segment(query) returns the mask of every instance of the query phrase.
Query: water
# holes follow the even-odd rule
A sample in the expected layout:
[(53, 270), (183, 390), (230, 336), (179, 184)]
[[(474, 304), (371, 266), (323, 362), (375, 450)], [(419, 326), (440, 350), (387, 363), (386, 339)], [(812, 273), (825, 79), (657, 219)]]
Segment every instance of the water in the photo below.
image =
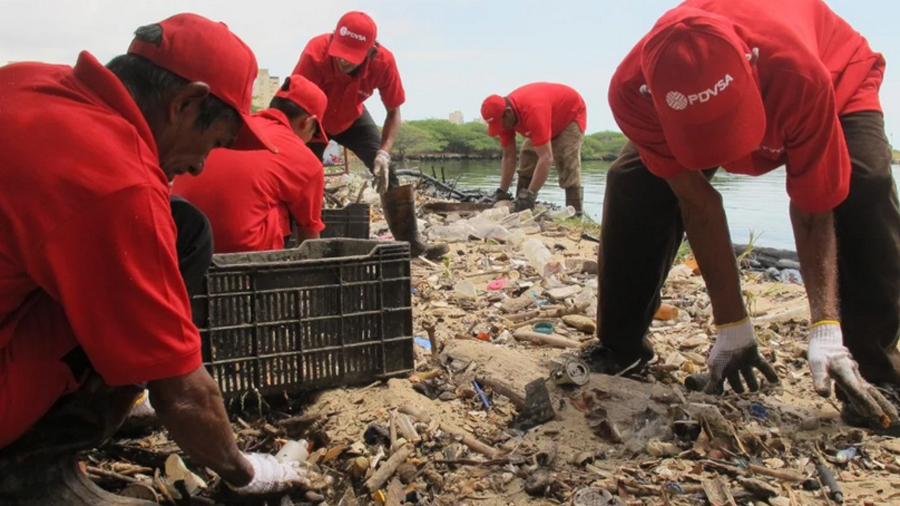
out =
[[(737, 243), (747, 243), (752, 230), (755, 235), (757, 245), (791, 250), (795, 249), (789, 214), (789, 201), (785, 188), (785, 176), (783, 168), (762, 176), (752, 177), (728, 174), (720, 170), (712, 181), (714, 186), (722, 195), (733, 241)], [(440, 167), (444, 168), (445, 177), (449, 182), (458, 179), (460, 187), (492, 192), (498, 187), (500, 178), (500, 161), (475, 161), (410, 162), (410, 167), (420, 166), (424, 172), (430, 173), (432, 165), (440, 178)], [(582, 177), (584, 188), (584, 211), (598, 222), (601, 218), (606, 176), (609, 162), (585, 161), (582, 165)], [(539, 195), (539, 200), (564, 205), (565, 193), (558, 185), (555, 170), (551, 170), (550, 177)], [(898, 176), (898, 167), (894, 166), (895, 181)], [(516, 181), (514, 177), (512, 187), (514, 192)]]

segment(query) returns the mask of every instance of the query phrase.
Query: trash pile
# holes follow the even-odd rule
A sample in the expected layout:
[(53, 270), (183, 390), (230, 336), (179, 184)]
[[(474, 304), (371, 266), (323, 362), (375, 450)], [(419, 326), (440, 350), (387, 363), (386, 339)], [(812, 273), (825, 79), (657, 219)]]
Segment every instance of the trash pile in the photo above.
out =
[[(791, 275), (775, 280), (763, 270), (743, 273), (743, 288), (762, 351), (779, 373), (783, 383), (759, 393), (714, 397), (686, 390), (684, 381), (703, 370), (714, 332), (711, 309), (696, 263), (680, 259), (663, 288), (663, 302), (649, 333), (658, 357), (644, 372), (614, 377), (590, 373), (578, 352), (595, 338), (597, 303), (597, 245), (581, 227), (559, 223), (570, 211), (541, 209), (519, 213), (500, 207), (424, 215), (421, 228), (432, 239), (451, 243), (451, 253), (440, 263), (416, 258), (412, 264), (416, 373), (358, 388), (336, 388), (307, 399), (246, 399), (232, 409), (236, 437), (242, 450), (293, 454), (316, 478), (316, 489), (268, 501), (279, 506), (310, 503), (346, 506), (561, 504), (582, 505), (769, 505), (844, 504), (875, 505), (900, 503), (900, 443), (889, 435), (848, 427), (840, 421), (838, 405), (815, 395), (804, 356), (808, 308), (803, 289)], [(187, 466), (188, 475), (166, 459), (177, 449), (162, 431), (137, 439), (121, 439), (88, 456), (88, 475), (110, 489), (143, 494), (168, 504), (245, 504), (205, 470)], [(368, 195), (362, 178), (334, 192), (336, 205)], [(388, 229), (378, 214), (374, 195), (372, 232), (379, 237)]]

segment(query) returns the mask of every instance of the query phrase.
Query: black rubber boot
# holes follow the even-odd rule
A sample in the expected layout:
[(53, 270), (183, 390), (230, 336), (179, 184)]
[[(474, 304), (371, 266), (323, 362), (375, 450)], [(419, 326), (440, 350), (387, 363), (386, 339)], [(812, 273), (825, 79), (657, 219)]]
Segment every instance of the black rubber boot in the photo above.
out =
[(518, 198), (522, 190), (529, 189), (533, 177), (529, 177), (520, 175), (518, 176), (516, 192), (514, 196)]
[(77, 392), (63, 398), (28, 432), (8, 447), (0, 449), (0, 504), (7, 506), (155, 506), (155, 503), (118, 496), (96, 486), (80, 471), (77, 461), (77, 452), (101, 446), (121, 424), (141, 390), (137, 387), (110, 388), (95, 375)]
[(382, 204), (387, 222), (395, 240), (410, 242), (411, 257), (425, 256), (428, 260), (438, 260), (448, 253), (449, 247), (445, 244), (428, 244), (421, 241), (418, 232), (415, 197), (412, 185), (404, 185), (389, 190), (382, 195)]
[(571, 206), (576, 210), (575, 217), (579, 217), (582, 216), (583, 207), (583, 187), (574, 187), (565, 189), (566, 206)]
[(618, 375), (634, 376), (640, 374), (648, 363), (653, 359), (654, 353), (649, 346), (642, 346), (637, 355), (627, 356), (616, 352), (609, 348), (604, 346), (598, 341), (594, 341), (581, 351), (580, 358), (590, 366), (592, 372), (611, 376)]

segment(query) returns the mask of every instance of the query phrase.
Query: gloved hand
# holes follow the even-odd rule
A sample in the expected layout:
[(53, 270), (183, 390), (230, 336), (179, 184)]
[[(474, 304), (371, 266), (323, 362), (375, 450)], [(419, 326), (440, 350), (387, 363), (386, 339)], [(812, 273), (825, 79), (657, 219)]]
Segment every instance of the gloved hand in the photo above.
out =
[(374, 189), (380, 194), (384, 194), (388, 189), (389, 167), (390, 169), (391, 156), (387, 151), (379, 150), (376, 155), (374, 162), (373, 172), (374, 182)]
[(509, 201), (513, 200), (512, 196), (508, 190), (496, 189), (493, 197), (492, 202), (495, 203), (503, 201)]
[(519, 212), (523, 211), (527, 209), (533, 209), (535, 205), (536, 197), (536, 193), (532, 192), (528, 189), (522, 189), (519, 193), (515, 201), (514, 212)]
[(744, 393), (745, 389), (741, 379), (742, 375), (749, 391), (758, 391), (759, 384), (753, 369), (758, 369), (768, 382), (775, 384), (779, 383), (779, 379), (773, 368), (759, 353), (753, 327), (749, 318), (745, 318), (737, 323), (719, 326), (719, 334), (707, 360), (710, 377), (705, 389), (706, 393), (719, 394), (724, 393), (724, 383), (726, 379), (736, 393)]
[(149, 392), (145, 389), (135, 402), (129, 414), (129, 417), (138, 418), (147, 418), (156, 416), (155, 410), (151, 404), (149, 398)]
[(810, 340), (807, 357), (809, 362), (814, 388), (821, 397), (829, 397), (832, 393), (832, 381), (845, 393), (856, 412), (875, 427), (886, 428), (900, 420), (897, 409), (880, 393), (878, 389), (864, 380), (858, 372), (858, 366), (843, 343), (842, 329), (837, 321), (823, 321), (813, 325), (810, 331)]
[(256, 453), (243, 454), (251, 464), (254, 471), (254, 476), (250, 483), (242, 487), (234, 487), (229, 484), (228, 486), (237, 493), (243, 495), (266, 495), (284, 492), (295, 487), (311, 488), (310, 471), (302, 468), (297, 461), (281, 462), (272, 455)]

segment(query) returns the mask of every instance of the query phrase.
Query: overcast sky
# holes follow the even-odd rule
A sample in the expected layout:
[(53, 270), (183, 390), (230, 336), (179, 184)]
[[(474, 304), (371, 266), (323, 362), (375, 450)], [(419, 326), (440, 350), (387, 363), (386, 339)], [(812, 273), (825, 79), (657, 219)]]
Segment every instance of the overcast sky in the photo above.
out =
[[(451, 111), (462, 110), (468, 122), (478, 112), (482, 99), (492, 93), (505, 94), (521, 84), (537, 81), (555, 81), (571, 85), (585, 97), (588, 108), (588, 131), (617, 129), (606, 103), (606, 88), (618, 63), (663, 12), (680, 3), (675, 0), (489, 0), (386, 0), (382, 1), (234, 0), (181, 0), (129, 1), (113, 0), (0, 0), (0, 62), (30, 60), (72, 64), (80, 50), (87, 49), (104, 62), (125, 51), (135, 28), (187, 10), (227, 23), (254, 51), (261, 67), (282, 78), (292, 70), (304, 45), (313, 36), (333, 30), (340, 15), (349, 10), (366, 10), (378, 24), (379, 40), (396, 54), (408, 99), (402, 110), (405, 119), (446, 118)], [(868, 38), (872, 47), (886, 55), (888, 70), (881, 94), (889, 134), (896, 132), (900, 143), (900, 33), (900, 0), (830, 0), (829, 5)], [(375, 97), (367, 104), (379, 122), (385, 113)]]

